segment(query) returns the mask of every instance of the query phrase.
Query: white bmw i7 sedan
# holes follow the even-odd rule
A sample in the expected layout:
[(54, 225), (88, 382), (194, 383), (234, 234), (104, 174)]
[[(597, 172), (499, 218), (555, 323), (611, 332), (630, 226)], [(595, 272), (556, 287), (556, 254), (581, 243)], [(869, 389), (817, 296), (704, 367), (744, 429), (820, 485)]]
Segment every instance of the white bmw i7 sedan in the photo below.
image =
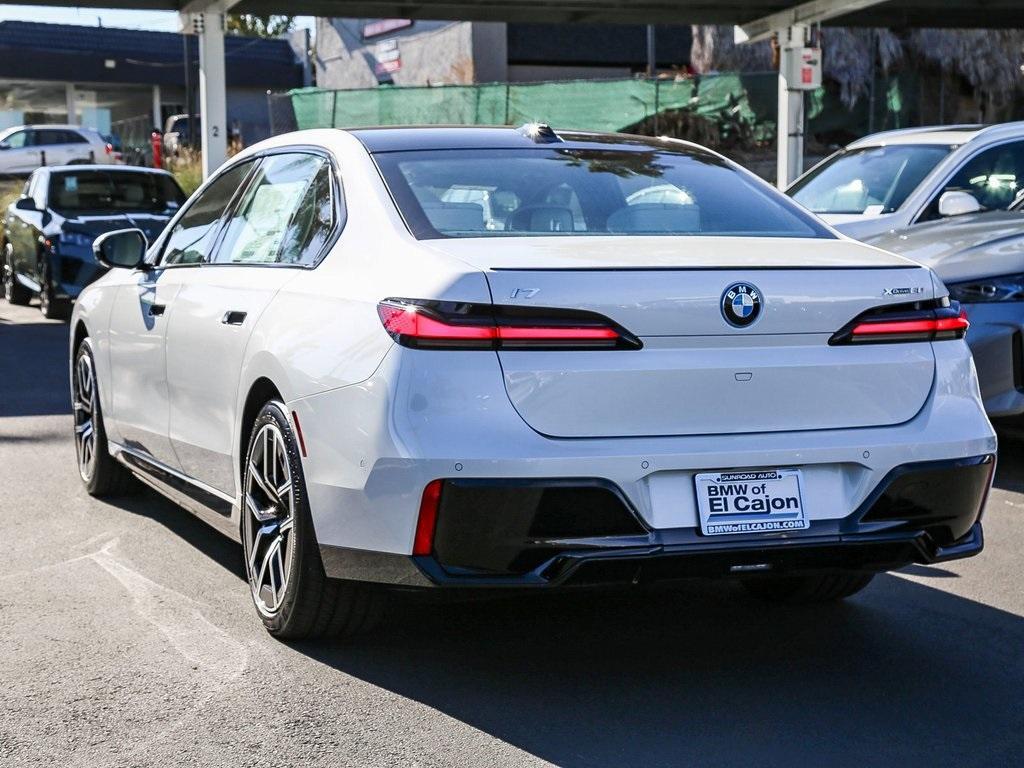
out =
[(282, 638), (350, 635), (373, 625), (389, 590), (533, 590), (637, 584), (699, 576), (739, 578), (756, 596), (783, 601), (835, 600), (854, 594), (879, 571), (975, 555), (983, 546), (980, 518), (995, 464), (996, 440), (982, 406), (961, 312), (929, 268), (842, 237), (769, 186), (717, 154), (683, 141), (527, 128), (412, 128), (308, 131), (273, 138), (236, 155), (197, 191), (152, 245), (135, 229), (106, 234), (94, 246), (110, 271), (81, 294), (72, 319), (71, 367), (78, 466), (89, 494), (126, 493), (139, 478), (242, 544), (253, 601), (267, 630)]

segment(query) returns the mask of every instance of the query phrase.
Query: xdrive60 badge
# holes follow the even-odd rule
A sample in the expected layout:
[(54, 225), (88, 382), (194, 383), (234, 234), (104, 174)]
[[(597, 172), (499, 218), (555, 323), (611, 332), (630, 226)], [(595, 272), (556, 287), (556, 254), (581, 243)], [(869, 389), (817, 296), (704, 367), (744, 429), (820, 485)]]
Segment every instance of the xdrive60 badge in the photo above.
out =
[(745, 327), (750, 325), (759, 317), (762, 307), (762, 298), (759, 290), (751, 284), (743, 282), (731, 284), (724, 292), (721, 301), (721, 310), (726, 322), (735, 327)]

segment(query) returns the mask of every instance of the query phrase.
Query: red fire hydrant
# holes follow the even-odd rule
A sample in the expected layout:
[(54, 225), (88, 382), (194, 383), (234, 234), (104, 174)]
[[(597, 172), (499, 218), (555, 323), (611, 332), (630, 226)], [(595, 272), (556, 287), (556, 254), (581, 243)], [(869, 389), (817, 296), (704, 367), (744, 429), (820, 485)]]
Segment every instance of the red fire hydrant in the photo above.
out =
[(153, 167), (159, 169), (163, 167), (162, 152), (162, 135), (159, 131), (155, 130), (151, 134), (151, 142), (153, 161)]

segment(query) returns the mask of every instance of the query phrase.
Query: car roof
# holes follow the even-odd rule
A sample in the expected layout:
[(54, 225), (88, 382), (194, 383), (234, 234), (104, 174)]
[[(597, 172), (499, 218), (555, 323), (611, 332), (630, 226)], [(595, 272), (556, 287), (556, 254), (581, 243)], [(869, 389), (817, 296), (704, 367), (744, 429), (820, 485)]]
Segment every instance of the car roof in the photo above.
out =
[(26, 124), (11, 127), (5, 130), (5, 132), (9, 131), (26, 130), (53, 129), (82, 131), (98, 133), (95, 129), (83, 126), (71, 124)]
[(84, 171), (121, 172), (144, 173), (171, 176), (169, 172), (163, 169), (159, 169), (137, 166), (105, 164), (74, 164), (70, 165), (62, 165), (46, 166), (39, 171), (52, 172), (79, 172)]
[(984, 142), (1006, 137), (1024, 137), (1024, 123), (1020, 121), (993, 125), (968, 124), (941, 126), (929, 126), (881, 132), (869, 135), (848, 144), (847, 149), (856, 149), (875, 146), (904, 144), (957, 146), (971, 142)]
[(543, 125), (528, 125), (517, 127), (441, 126), (413, 126), (347, 129), (371, 153), (424, 150), (467, 149), (507, 149), (544, 147), (582, 149), (600, 145), (605, 148), (663, 150), (717, 156), (717, 154), (700, 146), (679, 140), (622, 134), (553, 129)]

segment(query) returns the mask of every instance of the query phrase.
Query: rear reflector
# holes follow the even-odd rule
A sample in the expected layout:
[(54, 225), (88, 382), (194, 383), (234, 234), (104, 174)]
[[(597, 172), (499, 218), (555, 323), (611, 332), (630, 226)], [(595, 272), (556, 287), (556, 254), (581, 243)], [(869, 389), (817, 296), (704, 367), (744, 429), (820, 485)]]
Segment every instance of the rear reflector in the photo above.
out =
[(441, 491), (443, 484), (443, 480), (434, 480), (427, 484), (422, 495), (414, 541), (412, 554), (426, 556), (431, 554), (433, 549), (433, 542), (441, 496)]
[(892, 311), (878, 310), (861, 316), (832, 337), (829, 344), (870, 343), (885, 343), (963, 339), (970, 325), (966, 313), (955, 302), (950, 305), (933, 308), (907, 310), (903, 307), (897, 307)]
[(378, 304), (378, 313), (385, 329), (396, 342), (404, 346), (427, 349), (639, 349), (639, 341), (607, 319), (593, 313), (535, 308), (508, 308), (487, 305), (455, 304), (397, 299), (390, 299)]

